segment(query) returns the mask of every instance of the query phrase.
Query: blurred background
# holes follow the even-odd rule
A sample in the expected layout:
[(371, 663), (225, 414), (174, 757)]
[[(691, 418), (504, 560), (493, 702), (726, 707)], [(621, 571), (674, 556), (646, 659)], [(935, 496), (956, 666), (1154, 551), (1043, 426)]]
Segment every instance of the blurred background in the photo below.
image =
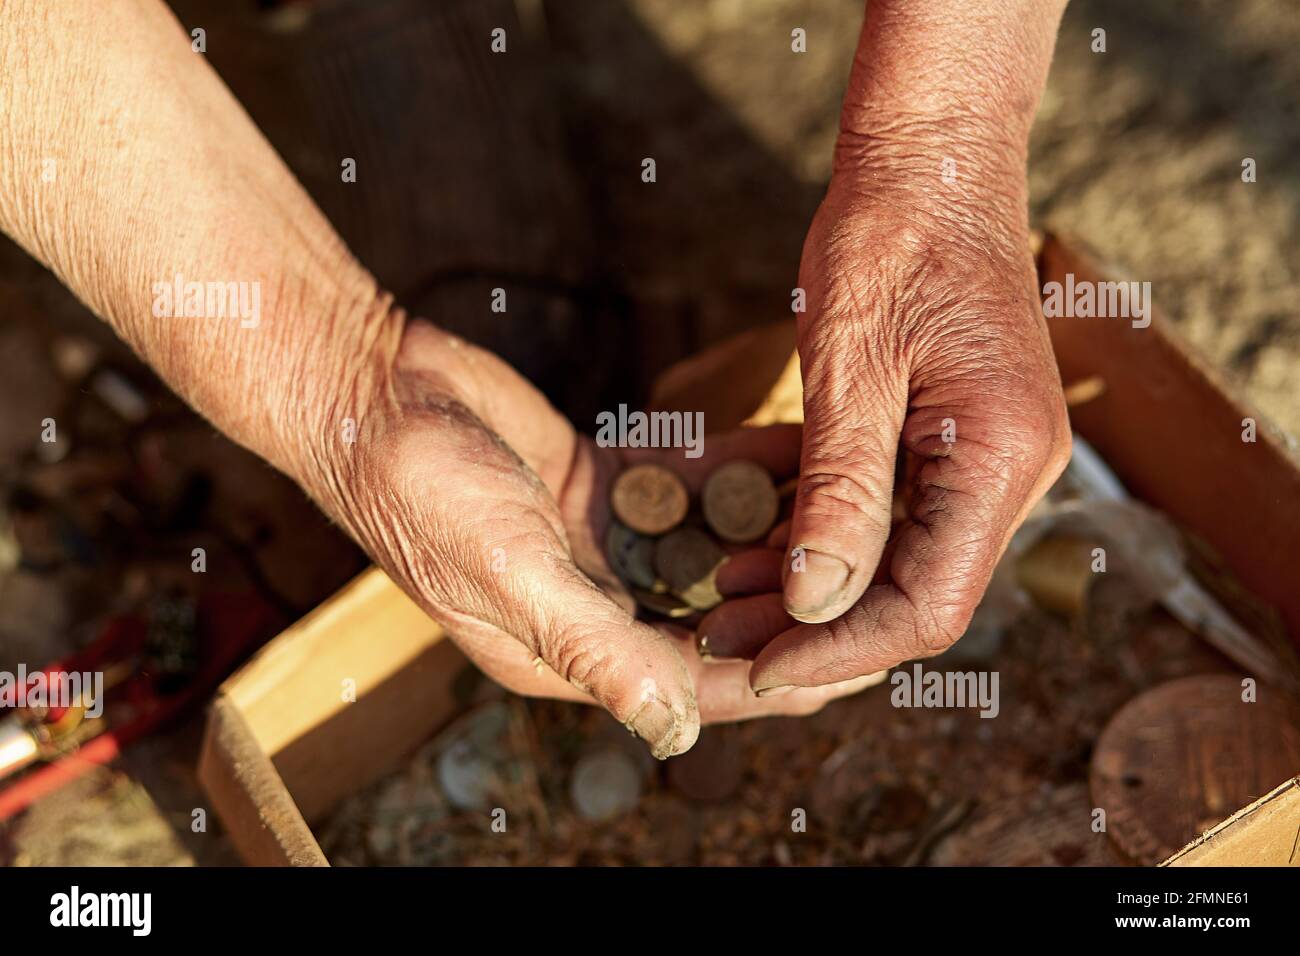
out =
[[(840, 101), (862, 17), (862, 0), (261, 0), (173, 0), (182, 25), (206, 30), (207, 57), (359, 257), (404, 306), (503, 354), (587, 431), (599, 410), (641, 401), (655, 375), (673, 361), (745, 328), (787, 316), (803, 235), (828, 177)], [(366, 563), (293, 487), (186, 411), (67, 291), (7, 239), (0, 243), (0, 670), (46, 663), (91, 643), (115, 616), (200, 630), (204, 600), (235, 593), (250, 609), (236, 658), (321, 601)], [(1156, 306), (1279, 427), (1300, 433), (1300, 115), (1300, 3), (1290, 0), (1074, 0), (1068, 9), (1032, 142), (1030, 172), (1033, 223), (1082, 240), (1129, 278), (1151, 282)], [(192, 776), (201, 712), (192, 706), (133, 747), (121, 762), (93, 772), (0, 824), (0, 861), (13, 864), (228, 863), (236, 860), (218, 832), (192, 833), (190, 812), (204, 803)], [(838, 705), (805, 726), (777, 720), (714, 735), (758, 766), (812, 775), (863, 759), (841, 743), (887, 718), (895, 745), (905, 750), (909, 720), (866, 699)], [(825, 861), (905, 862), (953, 806), (923, 798), (945, 760), (939, 751), (877, 787), (850, 856), (822, 847)], [(1024, 772), (1006, 788), (1043, 787), (1040, 811), (1050, 816), (1078, 796), (1088, 707), (1080, 731), (1020, 735)], [(760, 810), (729, 817), (734, 834), (703, 840), (722, 856), (683, 858), (712, 862), (782, 861), (769, 842), (752, 857), (733, 848), (741, 832), (763, 833)], [(1069, 674), (1069, 655), (1054, 654), (1049, 624), (1035, 631), (1038, 680)], [(635, 853), (636, 833), (592, 849), (595, 862)], [(41, 448), (38, 422), (51, 415), (60, 421), (60, 451)], [(536, 704), (536, 720), (566, 726), (591, 719)], [(336, 826), (340, 860), (362, 863), (367, 851)], [(189, 552), (200, 543), (208, 549), (208, 575), (189, 574)], [(488, 311), (490, 289), (509, 289), (509, 313)], [(489, 52), (493, 28), (507, 30), (508, 55)], [(789, 52), (794, 27), (807, 30), (807, 53)], [(642, 158), (655, 157), (658, 182), (641, 182)], [(340, 162), (356, 159), (357, 182), (340, 182)], [(684, 812), (667, 797), (656, 806), (669, 822)], [(1106, 29), (1107, 52), (1091, 52), (1091, 31)], [(1245, 157), (1257, 161), (1257, 183), (1241, 182)], [(1078, 862), (1085, 851), (1065, 850), (1042, 862)], [(966, 806), (986, 834), (1000, 822)], [(719, 784), (665, 783), (685, 794)]]

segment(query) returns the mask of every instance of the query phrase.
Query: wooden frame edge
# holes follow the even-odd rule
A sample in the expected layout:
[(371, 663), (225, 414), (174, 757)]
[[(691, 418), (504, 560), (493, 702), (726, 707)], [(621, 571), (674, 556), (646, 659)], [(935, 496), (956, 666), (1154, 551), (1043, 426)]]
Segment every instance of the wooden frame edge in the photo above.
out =
[(325, 856), (271, 760), (263, 751), (238, 710), (225, 695), (218, 693), (209, 711), (198, 772), (199, 780), (240, 855), (247, 864), (258, 866), (329, 866)]
[(1300, 775), (1289, 780), (1224, 820), (1163, 862), (1160, 866), (1300, 866)]

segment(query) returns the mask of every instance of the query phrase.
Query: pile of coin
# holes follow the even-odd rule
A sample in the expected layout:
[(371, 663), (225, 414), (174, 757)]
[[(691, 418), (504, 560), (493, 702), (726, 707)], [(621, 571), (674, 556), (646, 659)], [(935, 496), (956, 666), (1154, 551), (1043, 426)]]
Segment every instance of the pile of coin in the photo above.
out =
[(609, 563), (644, 609), (671, 618), (683, 618), (712, 608), (722, 601), (715, 582), (717, 571), (728, 555), (723, 543), (738, 545), (761, 541), (773, 527), (780, 509), (780, 496), (768, 471), (750, 460), (733, 460), (720, 465), (707, 477), (695, 508), (684, 481), (670, 469), (654, 464), (639, 464), (624, 470), (613, 483), (610, 500), (616, 520), (611, 522), (606, 543)]

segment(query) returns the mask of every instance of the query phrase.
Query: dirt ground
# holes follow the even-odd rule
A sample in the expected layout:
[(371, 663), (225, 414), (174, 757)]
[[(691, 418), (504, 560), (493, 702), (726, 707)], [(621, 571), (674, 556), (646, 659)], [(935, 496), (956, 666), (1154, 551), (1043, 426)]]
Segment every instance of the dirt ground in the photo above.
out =
[[(288, 11), (250, 0), (174, 0), (183, 23), (208, 27), (210, 59), (362, 259), (408, 306), (504, 353), (583, 427), (595, 410), (641, 399), (654, 375), (672, 361), (743, 328), (786, 315), (803, 235), (827, 176), (841, 93), (860, 23), (861, 0), (370, 0), (338, 0)], [(1300, 166), (1300, 105), (1300, 4), (1294, 0), (1146, 0), (1075, 0), (1068, 10), (1032, 144), (1030, 174), (1034, 222), (1081, 239), (1134, 279), (1151, 281), (1156, 306), (1278, 426), (1300, 434)], [(270, 597), (284, 620), (321, 600), (361, 564), (356, 551), (312, 515), (302, 496), (179, 408), (77, 301), (11, 243), (0, 240), (0, 469), (8, 511), (59, 519), (40, 538), (62, 558), (54, 564), (0, 562), (0, 666), (47, 660), (85, 641), (105, 616), (174, 581), (157, 566), (192, 543), (196, 526), (239, 555), (227, 583)], [(894, 776), (839, 842), (781, 849), (767, 836), (782, 820), (691, 809), (704, 852), (663, 846), (662, 862), (905, 862), (919, 852), (939, 862), (963, 862), (961, 841), (936, 850), (921, 839), (979, 785), (980, 751), (968, 753), (961, 778), (937, 786), (944, 749), (910, 765), (900, 762), (921, 715), (886, 713), (873, 695), (829, 709), (801, 730), (782, 720), (711, 732), (744, 750), (748, 777), (737, 806), (755, 805), (754, 786), (784, 760), (804, 787), (833, 764), (886, 766)], [(188, 822), (203, 799), (192, 777), (198, 717), (0, 828), (0, 860), (11, 863), (229, 863), (235, 858), (215, 827), (195, 835)], [(56, 340), (89, 342), (151, 398), (151, 421), (132, 428), (93, 408), (71, 463), (38, 463), (30, 426), (78, 391), (55, 362)], [(1051, 816), (1079, 794), (1087, 734), (1072, 729), (1065, 751), (1028, 731), (1041, 701), (1028, 702), (1024, 724), (991, 722), (1026, 731), (1028, 768), (1011, 768), (1007, 792), (1049, 776), (1035, 811)], [(200, 522), (145, 520), (175, 504), (174, 486), (140, 487), (131, 476), (162, 442), (175, 475), (202, 475), (212, 488)], [(998, 666), (1025, 669), (1034, 692), (1048, 698), (1067, 677), (1048, 652), (1066, 638), (1045, 624), (1047, 641), (1011, 637)], [(558, 830), (549, 850), (576, 861), (619, 860), (637, 834), (632, 823), (600, 831), (598, 846)], [(472, 50), (493, 24), (509, 24), (521, 54), (502, 81), (484, 84)], [(1118, 674), (1080, 719), (1088, 723), (1163, 672), (1155, 663)], [(479, 304), (504, 275), (527, 290), (507, 324), (485, 325)], [(529, 704), (530, 721), (566, 734), (600, 718), (557, 705)], [(341, 818), (333, 831), (347, 863), (378, 855)], [(338, 189), (338, 156), (362, 155), (360, 190)], [(662, 780), (650, 806), (669, 823), (687, 812)], [(637, 174), (642, 156), (655, 156), (660, 174), (651, 202)], [(1096, 859), (1088, 847), (1062, 846), (1049, 863)], [(525, 861), (538, 848), (495, 846), (496, 860)], [(808, 53), (789, 53), (793, 27), (807, 29)], [(956, 721), (937, 737), (975, 746)], [(1091, 52), (1094, 28), (1106, 29), (1107, 53)], [(1241, 181), (1245, 157), (1257, 161), (1257, 182)], [(48, 477), (78, 467), (76, 481)]]

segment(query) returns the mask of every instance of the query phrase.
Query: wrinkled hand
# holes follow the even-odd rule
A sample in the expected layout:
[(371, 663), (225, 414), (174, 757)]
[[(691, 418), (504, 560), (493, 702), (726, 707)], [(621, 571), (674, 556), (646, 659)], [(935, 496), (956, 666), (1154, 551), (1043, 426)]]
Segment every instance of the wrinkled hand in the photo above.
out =
[[(1069, 428), (1057, 372), (1041, 315), (1019, 184), (1010, 195), (943, 202), (930, 190), (908, 192), (905, 177), (884, 187), (851, 162), (839, 170), (807, 236), (800, 274), (809, 307), (798, 323), (806, 423), (793, 522), (768, 543), (784, 550), (782, 594), (750, 597), (719, 607), (700, 624), (712, 645), (755, 660), (751, 678), (755, 689), (812, 686), (841, 681), (945, 650), (961, 636), (1012, 533), (1069, 460)], [(908, 516), (891, 529), (891, 505), (899, 446), (909, 455)]]
[(603, 544), (609, 521), (609, 484), (629, 460), (662, 460), (697, 488), (709, 469), (728, 457), (753, 457), (778, 472), (796, 472), (798, 429), (777, 429), (765, 438), (753, 432), (706, 440), (703, 458), (686, 460), (680, 450), (627, 451), (600, 447), (576, 432), (533, 387), (493, 356), (418, 320), (407, 324), (391, 373), (361, 423), (357, 440), (336, 467), (335, 492), (324, 505), (487, 674), (517, 693), (597, 702), (644, 739), (658, 757), (684, 752), (695, 741), (700, 724), (777, 713), (807, 713), (863, 685), (811, 690), (776, 701), (758, 699), (749, 687), (747, 662), (710, 663), (700, 658), (693, 635), (683, 628), (645, 624), (632, 618), (632, 601), (607, 565)]

